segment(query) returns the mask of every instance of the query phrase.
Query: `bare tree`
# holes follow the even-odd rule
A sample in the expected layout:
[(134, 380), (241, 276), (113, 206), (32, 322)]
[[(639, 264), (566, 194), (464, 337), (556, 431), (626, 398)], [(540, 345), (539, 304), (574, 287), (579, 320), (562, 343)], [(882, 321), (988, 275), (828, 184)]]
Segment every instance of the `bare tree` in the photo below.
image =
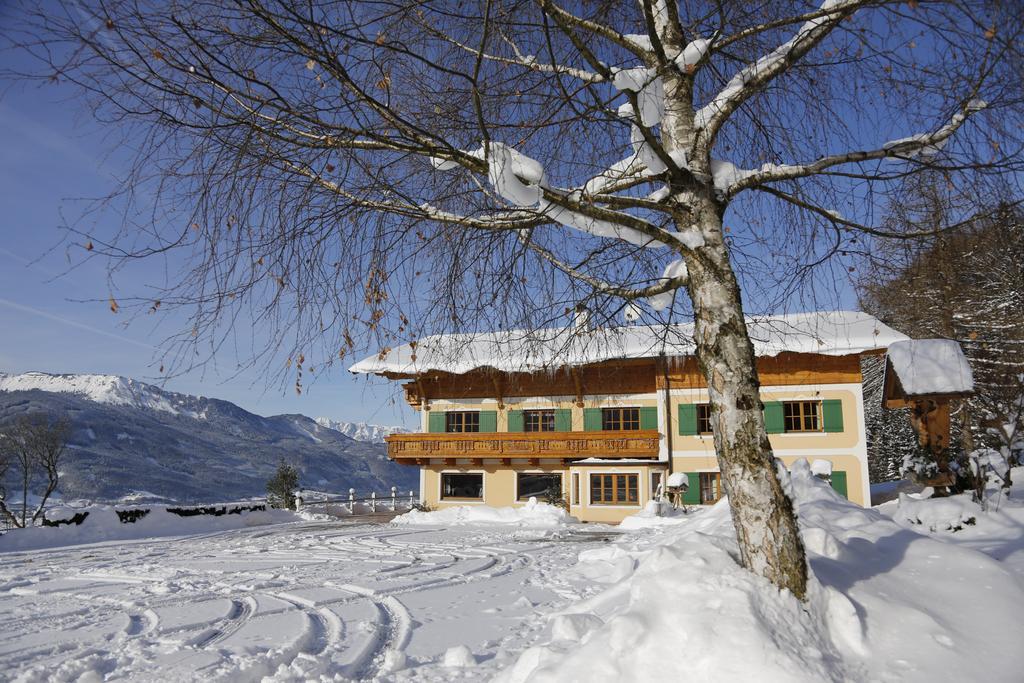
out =
[[(70, 423), (65, 419), (51, 419), (48, 415), (36, 413), (20, 416), (3, 431), (0, 450), (4, 450), (12, 456), (16, 472), (20, 479), (22, 498), (20, 516), (12, 513), (7, 506), (5, 497), (0, 497), (0, 512), (17, 526), (23, 528), (35, 524), (42, 515), (49, 498), (58, 487), (60, 475), (59, 467), (70, 433)], [(38, 489), (39, 501), (30, 517), (28, 511), (28, 498), (34, 484), (41, 478)]]
[(268, 0), (165, 2), (111, 0), (93, 3), (68, 2), (61, 11), (26, 9), (24, 22), (7, 30), (8, 41), (41, 59), (44, 78), (77, 84), (101, 119), (117, 126), (138, 156), (123, 193), (111, 199), (126, 219), (114, 235), (78, 227), (77, 244), (121, 267), (138, 258), (165, 259), (170, 276), (159, 296), (111, 299), (111, 309), (159, 310), (187, 306), (191, 317), (170, 359), (187, 367), (201, 342), (204, 358), (240, 337), (250, 343), (253, 364), (286, 355), (297, 381), (367, 343), (386, 348), (433, 332), (515, 327), (535, 329), (586, 307), (598, 324), (612, 319), (627, 305), (659, 323), (693, 315), (698, 362), (710, 389), (716, 447), (745, 566), (803, 597), (807, 567), (792, 508), (777, 479), (764, 427), (752, 344), (747, 335), (740, 292), (743, 283), (751, 312), (827, 299), (857, 253), (877, 239), (914, 237), (874, 224), (874, 214), (894, 197), (902, 179), (928, 170), (980, 191), (995, 177), (1020, 170), (1020, 83), (1014, 46), (1022, 24), (1017, 2), (826, 0), (818, 6), (794, 0), (757, 3), (653, 0), (560, 4), (554, 0), (277, 2)]

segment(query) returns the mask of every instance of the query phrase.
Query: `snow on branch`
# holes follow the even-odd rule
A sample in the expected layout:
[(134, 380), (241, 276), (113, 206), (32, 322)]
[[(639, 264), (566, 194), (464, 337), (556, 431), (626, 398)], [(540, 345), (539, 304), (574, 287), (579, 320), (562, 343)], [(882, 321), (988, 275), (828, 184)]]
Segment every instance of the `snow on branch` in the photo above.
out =
[(728, 196), (733, 196), (743, 190), (768, 183), (794, 179), (815, 175), (835, 166), (889, 158), (907, 159), (917, 157), (931, 157), (938, 153), (946, 143), (971, 115), (987, 107), (987, 103), (979, 99), (971, 99), (962, 106), (945, 125), (930, 133), (923, 133), (887, 142), (875, 150), (849, 152), (823, 157), (811, 163), (788, 165), (765, 164), (759, 170), (740, 170), (727, 162), (719, 162), (728, 166), (727, 172), (715, 173), (715, 187)]
[(767, 83), (788, 69), (791, 64), (808, 52), (823, 39), (850, 11), (867, 4), (870, 0), (825, 0), (818, 9), (824, 13), (805, 21), (791, 39), (742, 69), (733, 76), (722, 90), (707, 104), (696, 112), (694, 119), (694, 128), (705, 130), (708, 137), (713, 137), (726, 119), (746, 100)]

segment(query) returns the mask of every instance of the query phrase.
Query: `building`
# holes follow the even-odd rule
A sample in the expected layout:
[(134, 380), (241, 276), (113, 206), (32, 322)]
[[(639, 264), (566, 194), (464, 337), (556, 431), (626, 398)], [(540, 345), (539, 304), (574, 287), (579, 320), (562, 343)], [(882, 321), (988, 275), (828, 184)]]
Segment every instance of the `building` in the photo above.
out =
[[(387, 440), (389, 458), (421, 468), (421, 500), (434, 509), (456, 504), (516, 505), (557, 490), (568, 503), (572, 514), (583, 521), (617, 522), (641, 509), (671, 472), (685, 472), (689, 480), (688, 504), (712, 504), (723, 495), (712, 439), (708, 391), (693, 356), (692, 325), (666, 327), (637, 326), (595, 330), (565, 329), (436, 336), (383, 352), (355, 364), (350, 370), (403, 381), (407, 401), (421, 413), (421, 432), (391, 435)], [(864, 313), (824, 312), (750, 319), (748, 325), (758, 361), (767, 430), (776, 456), (788, 465), (799, 458), (824, 461), (834, 489), (861, 505), (870, 502), (860, 356), (884, 352), (889, 343), (907, 338)]]

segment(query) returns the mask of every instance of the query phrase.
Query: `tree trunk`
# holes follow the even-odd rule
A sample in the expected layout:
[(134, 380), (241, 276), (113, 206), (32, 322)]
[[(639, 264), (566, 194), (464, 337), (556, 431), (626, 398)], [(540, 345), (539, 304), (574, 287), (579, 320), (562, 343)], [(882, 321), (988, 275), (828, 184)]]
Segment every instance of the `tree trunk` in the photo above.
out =
[(803, 600), (806, 594), (807, 570), (805, 555), (792, 504), (784, 492), (776, 474), (772, 450), (766, 434), (754, 350), (747, 333), (739, 288), (729, 260), (718, 212), (704, 211), (700, 222), (705, 241), (697, 257), (688, 259), (690, 278), (688, 287), (693, 304), (695, 320), (695, 342), (699, 367), (707, 380), (712, 408), (714, 440), (720, 469), (737, 535), (742, 565)]

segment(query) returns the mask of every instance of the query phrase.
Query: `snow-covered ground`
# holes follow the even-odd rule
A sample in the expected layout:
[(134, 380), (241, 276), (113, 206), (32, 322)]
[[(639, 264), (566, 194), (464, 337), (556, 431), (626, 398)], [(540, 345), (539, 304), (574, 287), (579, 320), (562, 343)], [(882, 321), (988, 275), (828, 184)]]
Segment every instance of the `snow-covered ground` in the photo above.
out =
[(566, 574), (581, 549), (601, 547), (609, 533), (589, 528), (530, 529), (502, 525), (449, 528), (371, 524), (345, 524), (334, 522), (291, 523), (158, 540), (124, 541), (0, 555), (0, 678), (29, 681), (78, 680), (82, 675), (123, 680), (257, 680), (271, 673), (279, 680), (306, 680), (322, 674), (332, 679), (450, 680), (471, 665), (470, 680), (489, 677), (542, 635), (546, 622), (540, 615), (579, 600), (597, 590)]
[(738, 567), (731, 519), (724, 504), (667, 519), (645, 514), (624, 529), (574, 524), (555, 510), (449, 512), (412, 515), (397, 525), (304, 521), (162, 539), (113, 542), (0, 555), (0, 675), (17, 680), (267, 680), (520, 681), (870, 681), (1020, 680), (1024, 651), (1018, 647), (1020, 615), (1024, 613), (1024, 504), (1004, 497), (959, 531), (927, 530), (972, 509), (962, 500), (890, 503), (875, 511), (849, 504), (798, 464), (788, 485), (796, 500), (812, 576), (809, 598), (804, 604)]

